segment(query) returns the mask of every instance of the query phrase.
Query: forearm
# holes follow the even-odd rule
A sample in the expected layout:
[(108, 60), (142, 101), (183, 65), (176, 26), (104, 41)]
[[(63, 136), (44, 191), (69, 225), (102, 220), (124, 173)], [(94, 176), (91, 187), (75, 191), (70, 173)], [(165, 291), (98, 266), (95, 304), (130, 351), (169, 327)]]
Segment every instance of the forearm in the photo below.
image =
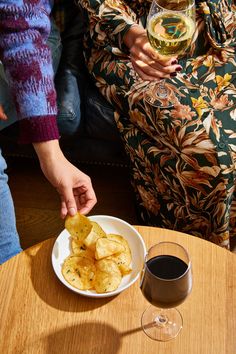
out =
[(124, 36), (123, 40), (126, 47), (130, 49), (133, 45), (135, 41), (138, 36), (146, 35), (146, 30), (141, 26), (137, 24), (135, 24), (131, 26)]
[(64, 156), (59, 145), (59, 141), (56, 139), (52, 140), (43, 142), (33, 143), (33, 146), (39, 159), (41, 165), (46, 163), (49, 167), (54, 161), (58, 161), (58, 159), (63, 158), (64, 158)]
[(90, 178), (81, 171), (79, 170), (66, 159), (60, 148), (58, 140), (47, 141), (49, 142), (34, 143), (33, 145), (38, 156), (42, 171), (50, 183), (55, 187), (59, 194), (61, 199), (61, 215), (63, 219), (67, 214), (74, 215), (77, 210), (85, 214), (89, 212), (96, 202), (96, 198)]

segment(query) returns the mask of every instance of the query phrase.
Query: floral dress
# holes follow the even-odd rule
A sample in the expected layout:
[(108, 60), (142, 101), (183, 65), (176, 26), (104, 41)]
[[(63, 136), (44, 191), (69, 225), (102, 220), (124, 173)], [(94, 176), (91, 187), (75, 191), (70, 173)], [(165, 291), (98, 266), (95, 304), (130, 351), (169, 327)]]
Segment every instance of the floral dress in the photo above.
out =
[(181, 98), (173, 107), (166, 109), (156, 108), (147, 104), (143, 97), (147, 82), (142, 81), (132, 68), (127, 49), (122, 41), (124, 35), (133, 23), (139, 23), (144, 25), (151, 1), (91, 0), (81, 0), (80, 4), (85, 8), (89, 17), (89, 30), (85, 37), (85, 53), (87, 66), (100, 91), (114, 107), (116, 121), (130, 161), (132, 182), (137, 199), (138, 209), (144, 224), (177, 230), (204, 238), (229, 249), (231, 237), (236, 235), (236, 72), (236, 56), (235, 52), (236, 40), (235, 4), (230, 0), (197, 1), (197, 26), (191, 49), (191, 56), (181, 62), (185, 70), (166, 82), (177, 92), (180, 87), (185, 88), (181, 92)]

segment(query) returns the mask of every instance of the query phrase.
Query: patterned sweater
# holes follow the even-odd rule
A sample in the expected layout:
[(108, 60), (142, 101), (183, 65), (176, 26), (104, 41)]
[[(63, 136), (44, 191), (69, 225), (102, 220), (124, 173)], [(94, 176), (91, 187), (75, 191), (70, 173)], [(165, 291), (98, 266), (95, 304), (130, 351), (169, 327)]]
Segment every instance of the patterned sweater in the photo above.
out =
[(8, 76), (16, 107), (20, 122), (20, 143), (26, 143), (37, 142), (58, 139), (59, 135), (56, 120), (57, 110), (56, 99), (56, 95), (53, 78), (53, 73), (50, 50), (46, 44), (47, 38), (50, 31), (50, 22), (49, 17), (53, 4), (53, 0), (0, 0), (0, 59), (4, 66)]

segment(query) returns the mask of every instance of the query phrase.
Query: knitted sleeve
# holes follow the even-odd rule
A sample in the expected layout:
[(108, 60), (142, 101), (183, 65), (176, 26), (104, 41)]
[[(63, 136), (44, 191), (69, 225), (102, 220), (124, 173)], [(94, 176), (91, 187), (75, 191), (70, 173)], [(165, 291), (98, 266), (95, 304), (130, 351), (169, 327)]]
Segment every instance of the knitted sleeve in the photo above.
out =
[(50, 31), (50, 23), (49, 16), (51, 9), (51, 0), (0, 0), (0, 59), (3, 63), (6, 72), (15, 102), (21, 128), (20, 142), (25, 143), (45, 141), (59, 138), (58, 130), (56, 120), (57, 109), (50, 49), (46, 44), (47, 38)]

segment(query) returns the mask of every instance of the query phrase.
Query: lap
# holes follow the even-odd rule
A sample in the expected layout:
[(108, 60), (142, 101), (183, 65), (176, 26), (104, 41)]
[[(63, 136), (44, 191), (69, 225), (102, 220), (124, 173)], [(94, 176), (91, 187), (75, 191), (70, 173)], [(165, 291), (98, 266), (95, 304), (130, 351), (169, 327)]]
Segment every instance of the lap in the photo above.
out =
[[(153, 216), (153, 224), (162, 219), (166, 226), (172, 228), (175, 223), (176, 213), (180, 213), (176, 227), (187, 232), (198, 229), (200, 221), (208, 230), (205, 234), (218, 238), (218, 242), (223, 245), (222, 237), (228, 237), (228, 210), (233, 199), (236, 159), (236, 121), (234, 104), (235, 100), (235, 69), (233, 63), (222, 63), (217, 57), (205, 55), (194, 58), (188, 62), (187, 73), (178, 75), (176, 79), (168, 80), (168, 84), (173, 85), (177, 91), (180, 86), (186, 88), (179, 104), (169, 109), (159, 110), (145, 103), (143, 96), (145, 85), (135, 75), (127, 58), (119, 58), (105, 53), (105, 61), (94, 62), (93, 74), (101, 91), (113, 105), (117, 113), (117, 124), (123, 139), (132, 164), (134, 184), (137, 193), (141, 198), (140, 204), (144, 206), (149, 215), (145, 218), (148, 223), (152, 223), (150, 215)], [(184, 227), (187, 215), (191, 221)], [(212, 229), (211, 224), (218, 225)]]

